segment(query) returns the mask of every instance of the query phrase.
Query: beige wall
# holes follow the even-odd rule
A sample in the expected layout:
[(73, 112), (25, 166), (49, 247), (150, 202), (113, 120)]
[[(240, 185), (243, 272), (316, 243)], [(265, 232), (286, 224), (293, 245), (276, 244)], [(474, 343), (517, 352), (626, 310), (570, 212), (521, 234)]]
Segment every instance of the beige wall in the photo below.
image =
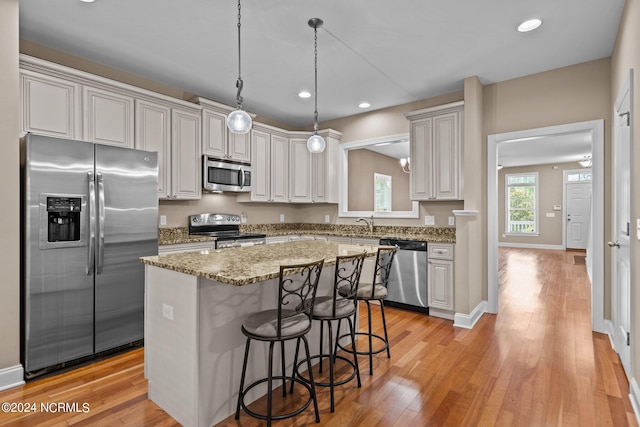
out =
[(18, 42), (19, 0), (1, 0), (0, 5), (0, 91), (0, 138), (0, 180), (2, 184), (3, 218), (0, 222), (0, 271), (2, 275), (0, 282), (0, 370), (20, 364), (20, 269), (20, 244), (19, 225), (20, 221), (19, 172), (19, 107)]
[[(563, 205), (564, 170), (580, 170), (581, 166), (575, 163), (569, 163), (553, 164), (504, 168), (498, 172), (498, 217), (499, 231), (498, 242), (503, 243), (512, 243), (530, 245), (543, 245), (562, 246), (563, 242), (562, 228), (564, 220), (564, 211), (553, 211), (553, 205)], [(538, 172), (538, 232), (538, 236), (510, 236), (504, 234), (506, 229), (505, 218), (505, 174), (529, 173), (530, 172)], [(556, 217), (547, 217), (546, 213), (553, 213)]]
[(409, 174), (403, 172), (398, 159), (391, 157), (366, 149), (349, 150), (348, 167), (349, 172), (348, 183), (348, 191), (349, 197), (348, 210), (359, 211), (372, 211), (374, 207), (374, 173), (389, 175), (392, 179), (392, 211), (408, 211), (412, 209), (411, 205), (409, 185)]
[[(640, 96), (640, 0), (626, 0), (617, 40), (612, 58), (611, 75), (612, 105), (630, 69), (634, 69), (633, 112), (632, 137), (633, 151), (631, 168), (632, 182), (631, 218), (640, 218), (640, 199), (638, 189), (640, 185), (640, 150), (637, 144), (640, 133), (640, 107), (638, 103)], [(640, 314), (640, 272), (640, 242), (636, 239), (632, 239), (631, 254), (632, 275), (631, 280), (631, 319), (632, 364), (633, 376), (637, 381), (640, 377)], [(610, 193), (611, 185), (605, 189)], [(609, 108), (611, 115), (614, 108)]]

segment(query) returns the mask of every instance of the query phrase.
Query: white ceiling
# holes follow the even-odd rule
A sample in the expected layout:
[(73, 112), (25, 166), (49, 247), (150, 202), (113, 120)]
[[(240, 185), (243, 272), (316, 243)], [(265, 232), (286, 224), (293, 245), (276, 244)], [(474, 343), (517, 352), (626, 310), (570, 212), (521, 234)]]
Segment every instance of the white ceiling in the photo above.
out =
[[(496, 82), (609, 56), (613, 49), (624, 0), (547, 0), (525, 1), (503, 0), (406, 0), (395, 2), (384, 0), (242, 0), (242, 74), (245, 84), (243, 93), (247, 110), (292, 126), (304, 126), (313, 123), (313, 98), (302, 100), (296, 94), (303, 89), (313, 91), (313, 31), (307, 24), (308, 18), (319, 17), (326, 23), (318, 32), (318, 109), (320, 122), (363, 112), (356, 106), (364, 99), (372, 104), (371, 110), (401, 104), (463, 89), (463, 78), (477, 75), (484, 84)], [(235, 105), (237, 66), (237, 3), (233, 0), (97, 0), (93, 3), (84, 3), (79, 0), (20, 0), (20, 37), (231, 105)], [(523, 19), (540, 16), (545, 21), (539, 31), (523, 34), (514, 30)]]
[(558, 134), (541, 137), (525, 138), (518, 140), (509, 141), (499, 144), (498, 151), (498, 164), (507, 167), (515, 167), (519, 166), (560, 163), (576, 162), (583, 159), (586, 156), (590, 156), (592, 152), (592, 136), (590, 132)]

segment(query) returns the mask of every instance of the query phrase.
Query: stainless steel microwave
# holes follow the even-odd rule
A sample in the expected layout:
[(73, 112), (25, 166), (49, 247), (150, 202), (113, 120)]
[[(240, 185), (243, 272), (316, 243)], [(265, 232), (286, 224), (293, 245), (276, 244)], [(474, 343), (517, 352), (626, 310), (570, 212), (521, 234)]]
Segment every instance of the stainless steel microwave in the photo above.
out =
[(252, 173), (250, 164), (219, 159), (203, 156), (203, 189), (210, 191), (247, 192), (251, 190), (251, 183)]

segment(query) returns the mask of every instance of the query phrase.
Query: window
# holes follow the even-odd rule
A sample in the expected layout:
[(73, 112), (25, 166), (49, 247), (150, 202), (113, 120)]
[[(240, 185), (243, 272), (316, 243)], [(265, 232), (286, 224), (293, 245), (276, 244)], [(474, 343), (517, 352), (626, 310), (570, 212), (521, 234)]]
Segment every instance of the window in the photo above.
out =
[(390, 212), (392, 200), (391, 196), (392, 180), (391, 176), (382, 174), (374, 173), (374, 212)]
[(567, 182), (588, 182), (592, 181), (592, 174), (589, 170), (589, 172), (576, 172), (568, 173), (567, 176)]
[(537, 225), (537, 195), (538, 173), (536, 172), (521, 174), (508, 174), (505, 176), (506, 180), (506, 233), (511, 234), (538, 234)]

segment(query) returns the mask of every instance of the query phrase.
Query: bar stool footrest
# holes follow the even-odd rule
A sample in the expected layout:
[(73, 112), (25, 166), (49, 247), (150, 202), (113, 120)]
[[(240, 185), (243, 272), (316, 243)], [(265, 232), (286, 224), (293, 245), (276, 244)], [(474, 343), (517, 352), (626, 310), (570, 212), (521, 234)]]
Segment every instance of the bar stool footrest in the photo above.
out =
[[(334, 386), (342, 385), (348, 383), (356, 377), (356, 367), (354, 362), (342, 356), (336, 355), (335, 358), (343, 361), (350, 365), (353, 371), (349, 377), (333, 383)], [(299, 379), (303, 381), (307, 384), (310, 384), (309, 378), (305, 377), (300, 373), (298, 368), (304, 363), (306, 363), (306, 359), (298, 363), (295, 368), (295, 374)], [(327, 382), (320, 382), (314, 380), (313, 382), (316, 386), (329, 387), (332, 385)], [(315, 355), (310, 358), (311, 360), (316, 359), (321, 357), (329, 359), (331, 355), (325, 354)]]
[[(288, 376), (273, 376), (272, 381), (280, 380), (284, 382), (283, 387), (286, 385), (287, 381), (294, 381), (302, 385), (309, 393), (309, 398), (302, 406), (295, 410), (284, 414), (274, 415), (270, 416), (272, 420), (280, 420), (290, 418), (299, 414), (306, 410), (310, 406), (313, 401), (313, 390), (312, 390), (309, 382), (301, 379)], [(242, 409), (251, 416), (258, 419), (267, 420), (268, 416), (265, 414), (259, 414), (249, 409), (244, 402), (244, 397), (249, 390), (258, 385), (269, 381), (267, 377), (254, 382), (245, 388), (242, 394), (240, 401)], [(269, 391), (273, 393), (273, 390)]]
[[(375, 334), (371, 334), (372, 338), (376, 339), (383, 343), (383, 346), (377, 350), (369, 349), (371, 351), (364, 351), (360, 350), (356, 351), (356, 354), (361, 355), (377, 354), (382, 352), (387, 349), (389, 344), (385, 338), (379, 335)], [(350, 334), (346, 334), (338, 337), (338, 342), (337, 344), (340, 349), (349, 353), (353, 354), (353, 346), (349, 348), (344, 347), (340, 342), (341, 339), (346, 337), (351, 338)], [(359, 336), (364, 336), (368, 338), (369, 334), (365, 332), (355, 332), (356, 337)]]

